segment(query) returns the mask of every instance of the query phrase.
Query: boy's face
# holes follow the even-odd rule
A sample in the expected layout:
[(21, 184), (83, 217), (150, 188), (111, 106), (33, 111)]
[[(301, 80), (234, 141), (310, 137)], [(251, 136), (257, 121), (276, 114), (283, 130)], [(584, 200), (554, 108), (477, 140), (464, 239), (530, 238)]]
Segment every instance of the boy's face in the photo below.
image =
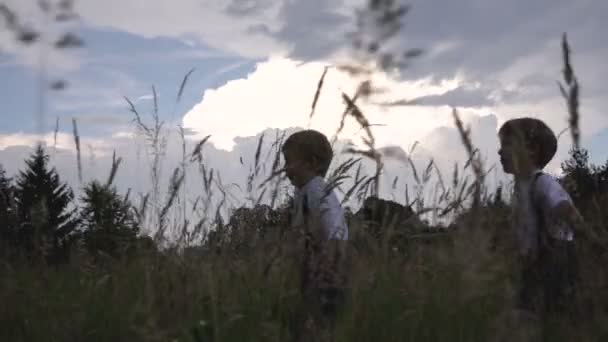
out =
[(304, 186), (308, 181), (316, 175), (312, 163), (306, 161), (302, 158), (292, 151), (284, 151), (285, 169), (286, 175), (290, 181), (295, 187), (300, 188)]
[(500, 148), (498, 152), (504, 172), (508, 174), (523, 174), (533, 169), (532, 163), (534, 154), (532, 150), (524, 145), (521, 140), (510, 137), (500, 136)]

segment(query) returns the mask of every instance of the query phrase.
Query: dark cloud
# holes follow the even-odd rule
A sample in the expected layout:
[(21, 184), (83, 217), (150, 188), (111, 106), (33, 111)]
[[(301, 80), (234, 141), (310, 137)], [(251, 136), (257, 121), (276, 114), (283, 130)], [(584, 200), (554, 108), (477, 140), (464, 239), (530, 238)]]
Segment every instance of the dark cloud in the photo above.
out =
[(298, 59), (310, 60), (327, 57), (345, 45), (345, 27), (352, 23), (352, 17), (338, 12), (342, 6), (342, 1), (310, 0), (284, 1), (279, 14), (279, 20), (285, 24), (273, 37), (293, 47), (291, 54)]
[(520, 99), (524, 95), (518, 90), (506, 90), (500, 84), (485, 83), (476, 85), (465, 84), (458, 87), (443, 94), (419, 97), (414, 100), (417, 105), (426, 106), (439, 106), (462, 107), (490, 107), (495, 106), (500, 103), (509, 103)]
[[(477, 78), (483, 76), (487, 73), (505, 69), (520, 57), (529, 55), (546, 47), (548, 43), (557, 41), (563, 32), (568, 31), (580, 50), (594, 49), (598, 47), (588, 42), (594, 37), (600, 38), (596, 32), (591, 38), (588, 34), (591, 26), (601, 32), (606, 25), (600, 18), (608, 12), (608, 7), (605, 2), (591, 1), (574, 2), (565, 0), (544, 0), (531, 2), (522, 0), (508, 1), (489, 1), (481, 2), (472, 0), (458, 1), (435, 1), (411, 0), (412, 10), (406, 19), (407, 25), (403, 39), (404, 45), (426, 49), (430, 51), (442, 45), (452, 47), (442, 52), (428, 55), (417, 62), (413, 72), (418, 73), (448, 73), (461, 70)], [(557, 49), (555, 55), (560, 56)]]
[(246, 16), (251, 15), (255, 15), (263, 11), (272, 6), (273, 2), (272, 0), (231, 0), (226, 7), (226, 12), (231, 15), (238, 17)]
[(416, 98), (414, 102), (418, 105), (429, 106), (440, 106), (463, 107), (473, 107), (492, 106), (496, 104), (496, 100), (491, 98), (493, 90), (486, 88), (480, 88), (468, 86), (463, 86), (439, 95), (433, 95)]
[[(467, 85), (443, 95), (421, 99), (426, 104), (445, 104), (468, 107), (533, 104), (561, 99), (555, 83), (561, 78), (562, 59), (560, 41), (563, 32), (567, 32), (573, 49), (573, 60), (577, 74), (584, 87), (583, 101), (604, 97), (604, 80), (608, 75), (608, 69), (602, 61), (608, 58), (608, 49), (601, 42), (607, 25), (608, 1), (537, 0), (489, 1), (468, 0), (456, 1), (424, 0), (410, 0), (411, 10), (404, 18), (405, 25), (402, 34), (397, 37), (398, 44), (393, 46), (395, 54), (413, 48), (423, 49), (426, 53), (409, 63), (402, 78), (411, 79), (429, 78), (438, 83), (447, 78), (463, 77)], [(349, 2), (313, 0), (283, 1), (277, 20), (283, 27), (277, 32), (265, 30), (267, 34), (291, 47), (291, 56), (306, 61), (330, 56), (338, 50), (351, 45), (345, 34), (354, 27), (354, 9)], [(350, 6), (350, 15), (343, 9)], [(470, 84), (480, 85), (473, 88)]]
[[(489, 72), (503, 69), (515, 62), (518, 57), (529, 55), (546, 47), (549, 42), (556, 42), (566, 30), (581, 51), (597, 49), (597, 42), (602, 40), (606, 26), (605, 15), (608, 11), (608, 2), (588, 0), (574, 2), (567, 0), (540, 0), (531, 2), (526, 0), (500, 1), (481, 1), (474, 0), (450, 1), (428, 0), (409, 0), (412, 9), (404, 18), (405, 26), (400, 38), (400, 49), (421, 48), (430, 53), (414, 63), (410, 75), (427, 75), (431, 74), (452, 75), (461, 70), (478, 78)], [(346, 38), (346, 33), (354, 27), (354, 15), (356, 8), (348, 1), (298, 0), (283, 1), (277, 20), (283, 27), (273, 36), (279, 40), (293, 47), (292, 55), (297, 58), (309, 59), (326, 56), (351, 43)], [(252, 13), (268, 7), (268, 1), (233, 1), (228, 9), (238, 8), (245, 13)]]

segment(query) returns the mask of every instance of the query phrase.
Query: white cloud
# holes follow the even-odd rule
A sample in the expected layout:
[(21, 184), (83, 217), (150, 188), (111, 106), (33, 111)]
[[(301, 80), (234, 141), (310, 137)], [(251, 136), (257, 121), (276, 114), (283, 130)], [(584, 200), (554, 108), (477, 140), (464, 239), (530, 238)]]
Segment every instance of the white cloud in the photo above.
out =
[[(144, 95), (137, 97), (137, 98), (134, 103), (137, 103), (141, 101), (149, 101), (153, 99), (154, 98), (153, 94), (146, 94), (148, 95)], [(160, 95), (157, 95), (157, 99), (159, 96)]]
[[(567, 109), (554, 81), (545, 81), (555, 74), (555, 79), (559, 78), (559, 45), (555, 41), (540, 52), (519, 59), (503, 72), (497, 73), (493, 81), (477, 82), (459, 74), (455, 79), (407, 81), (398, 82), (377, 74), (374, 84), (389, 91), (380, 99), (389, 102), (403, 98), (412, 99), (419, 97), (434, 100), (425, 102), (429, 105), (384, 108), (370, 104), (361, 104), (361, 108), (372, 124), (386, 124), (371, 128), (377, 138), (378, 146), (397, 145), (407, 149), (414, 141), (422, 139), (436, 128), (442, 126), (453, 127), (451, 108), (442, 104), (464, 104), (470, 106), (458, 108), (465, 122), (474, 123), (489, 114), (496, 114), (496, 122), (490, 126), (482, 125), (484, 131), (492, 125), (493, 131), (473, 132), (483, 138), (479, 142), (487, 154), (495, 154), (497, 147), (495, 136), (497, 127), (510, 118), (525, 116), (537, 117), (545, 121), (557, 133), (567, 127)], [(310, 108), (319, 79), (326, 64), (319, 62), (300, 62), (285, 58), (276, 57), (260, 63), (252, 73), (241, 79), (231, 81), (219, 88), (206, 90), (199, 104), (195, 105), (184, 117), (183, 122), (186, 127), (202, 135), (212, 134), (212, 141), (222, 148), (230, 149), (236, 136), (251, 136), (268, 127), (283, 129), (296, 126), (305, 127), (309, 124)], [(331, 67), (328, 72), (311, 126), (332, 137), (337, 128), (344, 108), (340, 92), (353, 93), (359, 81)], [(592, 92), (587, 96), (583, 87), (581, 113), (581, 125), (584, 139), (590, 137), (608, 126), (608, 121), (600, 109), (604, 107), (605, 101)], [(560, 140), (560, 146), (554, 163), (549, 166), (554, 171), (559, 168), (559, 160), (566, 159), (570, 144), (570, 136), (566, 133)], [(352, 139), (361, 131), (353, 119), (349, 117), (341, 138)], [(445, 156), (454, 156), (454, 149), (460, 149), (459, 141), (435, 150)], [(583, 84), (593, 78), (588, 66), (582, 63), (580, 80)], [(549, 55), (549, 48), (555, 48), (552, 65), (543, 62), (542, 57)], [(582, 61), (589, 57), (583, 56)]]
[[(330, 68), (326, 76), (313, 119), (309, 119), (314, 95), (325, 64), (320, 62), (302, 63), (293, 60), (277, 57), (258, 64), (256, 69), (244, 79), (234, 80), (216, 89), (205, 90), (202, 101), (188, 112), (183, 119), (184, 126), (198, 132), (202, 135), (211, 134), (214, 142), (223, 148), (231, 148), (234, 137), (254, 135), (267, 127), (284, 129), (290, 127), (307, 127), (310, 122), (312, 128), (317, 129), (331, 137), (338, 129), (342, 113), (345, 107), (341, 95), (343, 91), (351, 97), (358, 84), (357, 80), (334, 68)], [(452, 117), (445, 114), (450, 112), (447, 107), (434, 108), (406, 107), (381, 108), (370, 104), (362, 104), (361, 108), (372, 124), (389, 124), (385, 127), (381, 126), (373, 127), (380, 145), (393, 144), (408, 145), (421, 138), (436, 126), (448, 124)], [(440, 94), (458, 85), (459, 80), (448, 80), (438, 85), (430, 85), (428, 81), (408, 82), (397, 83), (385, 77), (377, 76), (378, 86), (390, 88), (391, 93), (383, 96), (378, 100), (388, 101), (431, 94)], [(349, 116), (341, 138), (354, 138), (360, 127)]]
[[(53, 132), (42, 135), (19, 133), (0, 135), (0, 151), (15, 146), (26, 146), (31, 147), (41, 143), (46, 146), (63, 150), (74, 151), (76, 149), (73, 135), (60, 132), (56, 133)], [(81, 138), (81, 144), (89, 144), (98, 148), (102, 149), (106, 144), (103, 139)]]

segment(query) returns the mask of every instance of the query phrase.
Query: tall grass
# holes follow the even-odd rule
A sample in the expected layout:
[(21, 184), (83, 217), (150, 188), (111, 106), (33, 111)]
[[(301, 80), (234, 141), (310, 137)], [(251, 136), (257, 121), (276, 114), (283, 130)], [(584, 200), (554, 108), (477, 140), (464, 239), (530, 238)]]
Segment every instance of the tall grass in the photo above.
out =
[[(296, 233), (285, 229), (283, 234), (269, 234), (244, 251), (230, 240), (230, 226), (215, 223), (221, 243), (183, 249), (141, 249), (129, 258), (113, 260), (105, 267), (98, 267), (86, 253), (77, 249), (70, 265), (59, 268), (4, 263), (0, 267), (0, 300), (3, 304), (0, 314), (0, 338), (9, 341), (65, 340), (127, 341), (289, 341), (298, 316), (305, 305), (299, 291), (298, 274), (301, 252)], [(350, 219), (351, 243), (349, 251), (350, 277), (345, 306), (333, 333), (334, 341), (537, 341), (541, 333), (551, 341), (600, 341), (606, 338), (605, 317), (599, 314), (582, 321), (582, 328), (562, 323), (559, 319), (542, 323), (520, 318), (512, 305), (517, 281), (512, 242), (505, 238), (509, 223), (509, 210), (492, 209), (480, 197), (477, 210), (472, 215), (458, 216), (448, 234), (407, 233), (400, 250), (392, 249), (386, 238), (380, 241), (369, 235), (366, 223), (354, 218)], [(456, 216), (470, 206), (464, 200), (479, 195), (479, 190), (463, 176), (468, 166), (461, 168), (455, 165), (451, 187), (438, 177), (440, 213), (452, 212)], [(348, 159), (336, 166), (330, 176), (330, 183), (337, 187), (353, 170), (355, 185), (347, 193), (361, 192), (374, 176), (361, 175), (361, 156)], [(191, 154), (191, 162), (200, 163), (204, 186), (211, 192), (223, 188), (220, 176), (205, 165), (201, 150), (208, 139), (202, 139)], [(179, 184), (183, 181), (183, 171), (176, 167), (159, 220), (163, 228), (166, 213), (178, 197)], [(432, 160), (420, 171), (412, 163), (419, 187), (425, 187), (436, 168)], [(267, 222), (241, 222), (246, 226), (265, 229), (270, 232), (281, 228)], [(592, 290), (601, 291), (604, 272), (596, 268)], [(263, 153), (260, 147), (254, 157), (253, 174), (260, 165)], [(418, 190), (411, 202), (420, 201), (420, 212), (428, 209)], [(112, 182), (121, 159), (115, 159), (108, 181)], [(274, 175), (281, 168), (276, 155), (270, 173)], [(595, 298), (606, 303), (605, 293), (597, 292)], [(474, 182), (479, 182), (480, 171), (473, 171)], [(147, 200), (143, 200), (140, 214), (144, 213)], [(326, 335), (321, 331), (317, 331), (319, 341)], [(471, 159), (475, 158), (475, 149), (470, 147)]]
[[(220, 175), (205, 159), (204, 148), (211, 137), (205, 137), (188, 153), (183, 132), (182, 160), (172, 175), (163, 202), (160, 188), (161, 168), (165, 145), (164, 126), (159, 114), (155, 88), (152, 124), (146, 122), (133, 103), (127, 98), (137, 129), (147, 140), (152, 162), (150, 168), (153, 184), (152, 195), (143, 193), (135, 212), (140, 222), (152, 229), (160, 248), (142, 247), (127, 258), (113, 259), (102, 265), (76, 245), (70, 264), (55, 268), (6, 262), (0, 263), (0, 340), (7, 341), (288, 341), (306, 304), (300, 292), (299, 273), (302, 253), (301, 238), (281, 221), (256, 220), (239, 222), (241, 229), (265, 232), (264, 236), (249, 240), (251, 248), (244, 248), (236, 235), (242, 232), (221, 219), (220, 210), (229, 205), (233, 194)], [(454, 119), (469, 158), (462, 167), (455, 163), (451, 182), (447, 182), (432, 159), (420, 170), (411, 159), (415, 144), (404, 161), (410, 166), (415, 186), (411, 195), (408, 185), (404, 189), (407, 204), (412, 205), (419, 217), (431, 212), (435, 220), (446, 219), (451, 225), (449, 231), (438, 225), (426, 228), (435, 234), (423, 233), (419, 227), (406, 222), (383, 228), (387, 235), (380, 240), (371, 235), (367, 223), (356, 217), (349, 217), (350, 243), (348, 253), (349, 279), (346, 291), (347, 300), (332, 335), (335, 341), (537, 341), (541, 333), (550, 341), (602, 341), (608, 338), (605, 312), (607, 273), (597, 267), (583, 271), (585, 279), (593, 280), (583, 291), (584, 299), (595, 298), (594, 315), (586, 316), (579, 326), (564, 324), (559, 317), (554, 321), (540, 322), (519, 317), (513, 307), (515, 289), (517, 284), (514, 245), (505, 232), (509, 230), (509, 211), (502, 207), (489, 205), (485, 185), (486, 172), (478, 152), (471, 142), (470, 135), (454, 109)], [(370, 195), (379, 195), (384, 158), (391, 154), (377, 148), (371, 125), (356, 102), (370, 96), (371, 81), (365, 80), (353, 96), (341, 94), (346, 106), (341, 120), (352, 118), (362, 127), (365, 150), (348, 147), (348, 158), (334, 166), (328, 180), (329, 190), (342, 191), (344, 204), (353, 199), (360, 202)], [(260, 136), (245, 185), (250, 207), (268, 203), (271, 208), (280, 207), (284, 199), (280, 195), (284, 180), (280, 150), (285, 137), (281, 135), (271, 144)], [(378, 32), (383, 43), (398, 26), (400, 18), (408, 10), (392, 1), (370, 1), (372, 18), (386, 20), (388, 27)], [(566, 83), (572, 132), (578, 122), (578, 91), (568, 54), (564, 52)], [(202, 194), (187, 206), (186, 163), (198, 167), (200, 179), (187, 178), (202, 183)], [(107, 185), (112, 184), (122, 159), (114, 157)], [(322, 91), (325, 68), (311, 106), (312, 116)], [(365, 45), (362, 41), (356, 44), (376, 57), (381, 45)], [(390, 69), (400, 64), (381, 53), (381, 66)], [(376, 165), (373, 173), (366, 175), (362, 165), (366, 157)], [(390, 234), (404, 235), (399, 249), (392, 248)], [(185, 222), (187, 207), (198, 214), (198, 223)], [(165, 243), (168, 232), (178, 232), (177, 246)], [(180, 100), (191, 71), (183, 79), (176, 99)], [(605, 265), (606, 255), (595, 255), (594, 265)], [(171, 213), (178, 200), (180, 206), (178, 221)], [(325, 331), (316, 331), (315, 341), (326, 338)], [(418, 49), (403, 54), (408, 58), (419, 55)], [(399, 179), (391, 179), (391, 188), (396, 191)], [(270, 147), (264, 161), (262, 149)]]

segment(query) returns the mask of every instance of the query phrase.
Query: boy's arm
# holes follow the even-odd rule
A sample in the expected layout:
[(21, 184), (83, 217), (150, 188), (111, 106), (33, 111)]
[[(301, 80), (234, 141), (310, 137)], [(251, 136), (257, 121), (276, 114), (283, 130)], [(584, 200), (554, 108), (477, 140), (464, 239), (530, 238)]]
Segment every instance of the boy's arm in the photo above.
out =
[(565, 223), (572, 228), (575, 234), (599, 244), (600, 239), (591, 228), (587, 226), (582, 216), (573, 203), (570, 196), (557, 180), (549, 177), (549, 181), (545, 183), (544, 199), (547, 203), (550, 212), (549, 213), (555, 222), (561, 222)]
[(547, 175), (543, 175), (538, 181), (540, 189), (537, 187), (536, 193), (539, 194), (540, 198), (544, 203), (544, 207), (548, 210), (548, 217), (555, 223), (565, 223), (571, 226), (576, 231), (580, 230), (583, 223), (583, 218), (573, 204), (570, 195), (556, 179)]
[(326, 277), (333, 278), (332, 283), (339, 280), (344, 265), (346, 245), (343, 234), (347, 234), (343, 215), (338, 201), (331, 200), (328, 196), (312, 196), (316, 201), (315, 206), (317, 210), (315, 210), (317, 227), (313, 228), (316, 239), (321, 242), (322, 249), (320, 262), (327, 272)]
[(586, 226), (583, 217), (575, 206), (570, 195), (558, 181), (552, 177), (543, 177), (538, 180), (542, 190), (539, 194), (542, 200), (548, 209), (549, 216), (554, 223), (564, 223), (571, 227), (575, 234), (589, 239), (598, 243), (599, 239), (593, 230)]
[(579, 232), (584, 234), (584, 220), (582, 216), (570, 200), (562, 200), (553, 207), (551, 211), (551, 216), (560, 222), (564, 222), (567, 224), (578, 234)]
[(595, 232), (594, 230), (587, 226), (581, 214), (571, 201), (567, 200), (562, 200), (553, 207), (551, 214), (556, 219), (569, 225), (573, 230), (576, 235), (586, 238), (594, 242), (598, 243), (602, 240)]

